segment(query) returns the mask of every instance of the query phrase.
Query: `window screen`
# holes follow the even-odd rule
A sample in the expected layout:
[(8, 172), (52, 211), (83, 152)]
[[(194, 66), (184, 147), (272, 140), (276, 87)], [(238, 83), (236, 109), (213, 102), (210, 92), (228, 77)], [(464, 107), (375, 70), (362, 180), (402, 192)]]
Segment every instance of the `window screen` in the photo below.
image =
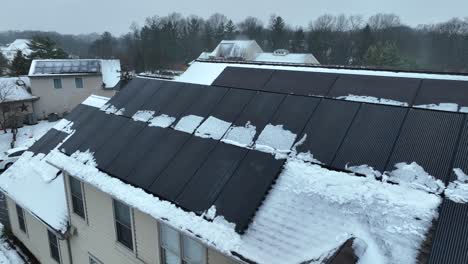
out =
[(82, 186), (80, 181), (72, 177), (69, 177), (70, 181), (71, 198), (72, 202), (73, 212), (84, 219), (85, 217), (84, 200), (83, 195)]
[(49, 241), (50, 253), (52, 258), (59, 263), (60, 263), (60, 255), (58, 239), (56, 235), (49, 230), (48, 231), (48, 237)]
[(19, 226), (22, 231), (26, 233), (26, 224), (24, 215), (24, 211), (23, 208), (18, 205), (16, 205), (16, 207), (18, 219)]
[(83, 85), (83, 79), (81, 78), (75, 78), (75, 87), (77, 88), (81, 88), (85, 87)]
[(114, 207), (115, 221), (117, 237), (118, 242), (119, 242), (128, 248), (133, 250), (133, 235), (132, 230), (131, 213), (130, 208), (126, 205), (114, 199)]
[(54, 84), (54, 88), (57, 89), (61, 89), (62, 87), (62, 83), (61, 79), (53, 79)]
[(166, 225), (161, 225), (160, 228), (161, 246), (162, 250), (163, 262), (165, 264), (201, 264), (206, 263), (206, 251), (203, 245), (192, 239), (186, 236), (180, 235), (178, 231)]

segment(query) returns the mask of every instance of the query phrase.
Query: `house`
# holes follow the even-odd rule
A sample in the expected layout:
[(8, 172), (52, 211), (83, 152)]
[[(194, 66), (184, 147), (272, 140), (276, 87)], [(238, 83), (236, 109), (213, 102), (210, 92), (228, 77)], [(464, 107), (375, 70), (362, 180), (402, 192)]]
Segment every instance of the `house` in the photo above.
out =
[(31, 81), (32, 94), (42, 98), (34, 103), (35, 111), (39, 118), (47, 118), (48, 115), (54, 113), (61, 115), (69, 112), (85, 99), (92, 94), (108, 97), (112, 97), (115, 93), (114, 88), (120, 80), (120, 60), (75, 59), (64, 59), (62, 60), (33, 60), (29, 72), (29, 77)]
[(4, 55), (7, 60), (11, 62), (14, 58), (17, 52), (17, 51), (21, 51), (23, 55), (30, 55), (31, 51), (31, 50), (28, 45), (29, 43), (30, 45), (30, 40), (28, 39), (16, 39), (15, 41), (3, 47), (0, 47), (0, 52)]
[(228, 60), (252, 62), (284, 63), (289, 64), (319, 64), (316, 58), (310, 53), (291, 53), (287, 50), (283, 49), (277, 50), (271, 53), (265, 52), (262, 49), (255, 40), (222, 40), (213, 52), (204, 52), (199, 56), (198, 60)]
[(34, 112), (33, 103), (40, 98), (31, 94), (30, 82), (29, 78), (25, 76), (19, 77), (10, 77), (0, 78), (0, 110), (1, 114), (0, 118), (1, 128), (12, 126), (13, 122), (17, 122), (18, 127), (22, 125), (28, 115)]
[[(344, 263), (411, 263), (467, 263), (466, 246), (468, 198), (467, 187), (468, 155), (468, 76), (451, 74), (399, 72), (362, 69), (217, 63), (196, 61), (183, 78), (186, 82), (135, 78), (119, 93), (108, 101), (92, 96), (76, 107), (67, 117), (29, 149), (0, 179), (0, 188), (7, 197), (13, 234), (44, 263)], [(34, 199), (46, 191), (50, 197)]]

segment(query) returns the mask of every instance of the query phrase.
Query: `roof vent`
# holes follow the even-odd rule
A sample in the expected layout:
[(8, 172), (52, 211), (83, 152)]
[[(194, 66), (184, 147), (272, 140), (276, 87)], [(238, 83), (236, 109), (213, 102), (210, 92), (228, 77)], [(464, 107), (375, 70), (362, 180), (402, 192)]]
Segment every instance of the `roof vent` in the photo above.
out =
[(289, 51), (285, 49), (278, 49), (274, 51), (273, 54), (273, 55), (278, 56), (285, 56), (289, 54)]

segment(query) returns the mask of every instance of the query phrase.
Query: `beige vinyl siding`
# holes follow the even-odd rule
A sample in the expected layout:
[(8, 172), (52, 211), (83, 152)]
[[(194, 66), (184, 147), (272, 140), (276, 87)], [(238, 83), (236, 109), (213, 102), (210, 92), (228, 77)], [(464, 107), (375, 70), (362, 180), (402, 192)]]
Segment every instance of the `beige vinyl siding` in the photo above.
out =
[(138, 210), (134, 209), (134, 222), (136, 243), (137, 253), (138, 258), (149, 264), (158, 264), (160, 259), (159, 239), (158, 228), (158, 224), (156, 220), (148, 215), (143, 213)]
[[(52, 76), (38, 77), (36, 76), (30, 77), (32, 94), (40, 97), (40, 100), (34, 102), (34, 108), (38, 118), (44, 118), (51, 113), (56, 113), (61, 115), (65, 112), (69, 112), (88, 97), (92, 94), (109, 97), (111, 97), (115, 94), (115, 90), (105, 89), (102, 88), (102, 75), (81, 75), (79, 76)], [(61, 79), (62, 84), (62, 88), (58, 89), (54, 88), (54, 79), (58, 78)], [(82, 78), (83, 82), (83, 88), (76, 88), (75, 78)]]
[[(32, 215), (25, 209), (24, 212), (27, 234), (20, 230), (16, 210), (16, 203), (7, 196), (7, 203), (11, 225), (12, 232), (29, 250), (41, 263), (58, 263), (53, 259), (51, 258), (47, 232), (48, 229), (46, 225)], [(70, 264), (67, 242), (64, 240), (59, 240), (59, 248), (61, 260), (61, 263), (66, 264)]]
[(208, 258), (208, 264), (238, 264), (241, 262), (238, 262), (216, 251), (210, 248), (208, 248), (208, 255), (207, 260)]

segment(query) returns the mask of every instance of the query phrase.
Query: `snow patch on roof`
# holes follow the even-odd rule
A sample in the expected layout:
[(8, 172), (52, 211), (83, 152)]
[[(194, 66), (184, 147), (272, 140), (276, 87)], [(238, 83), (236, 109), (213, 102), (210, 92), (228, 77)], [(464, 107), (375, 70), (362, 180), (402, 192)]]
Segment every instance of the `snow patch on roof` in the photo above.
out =
[(413, 107), (418, 108), (435, 110), (448, 111), (452, 112), (456, 112), (460, 109), (459, 108), (458, 104), (454, 103), (438, 103), (440, 104), (435, 104), (417, 105)]
[(265, 152), (272, 153), (286, 153), (290, 152), (293, 145), (296, 139), (297, 135), (286, 129), (281, 125), (276, 125), (268, 124), (263, 130), (260, 134), (255, 144), (255, 149)]
[(59, 131), (61, 131), (65, 133), (70, 134), (74, 131), (72, 128), (73, 124), (74, 123), (70, 121), (64, 118), (63, 118), (54, 125), (53, 128)]
[(382, 173), (372, 167), (368, 165), (350, 166), (346, 165), (345, 168), (346, 170), (359, 174), (367, 176), (365, 177), (380, 178), (382, 175)]
[(454, 169), (455, 176), (457, 176), (457, 180), (454, 181), (449, 184), (445, 191), (445, 193), (446, 197), (455, 202), (460, 203), (468, 203), (468, 175), (463, 172), (464, 171), (459, 168)]
[(461, 113), (468, 113), (468, 107), (461, 107), (460, 110)]
[(101, 60), (101, 71), (103, 80), (103, 84), (104, 82), (106, 88), (114, 88), (120, 80), (121, 69), (120, 60)]
[(284, 63), (309, 64), (319, 64), (318, 60), (311, 54), (301, 53), (289, 53), (285, 55), (276, 55), (273, 53), (259, 53), (254, 60), (254, 61), (261, 62)]
[(48, 164), (42, 159), (45, 155), (41, 154), (34, 156), (33, 152), (25, 152), (8, 170), (4, 172), (0, 178), (0, 188), (18, 204), (48, 224), (54, 229), (63, 233), (67, 230), (68, 222), (68, 216), (63, 179), (62, 174), (58, 175), (59, 171), (54, 167)]
[(259, 209), (251, 225), (242, 239), (242, 244), (237, 252), (249, 259), (261, 263), (301, 263), (306, 261), (319, 259), (340, 246), (343, 242), (352, 237), (360, 239), (368, 245), (359, 262), (361, 264), (388, 263), (415, 263), (419, 248), (437, 213), (437, 209), (442, 199), (436, 195), (402, 186), (383, 183), (367, 177), (353, 177), (346, 173), (330, 171), (317, 165), (313, 165), (294, 159), (290, 159), (263, 204)]
[(181, 118), (174, 128), (176, 130), (184, 132), (191, 134), (194, 132), (203, 120), (204, 118), (200, 116), (193, 115), (189, 115)]
[(90, 106), (97, 108), (100, 108), (104, 106), (110, 99), (110, 98), (102, 96), (100, 96), (92, 94), (86, 100), (81, 103), (82, 104)]
[(94, 152), (89, 151), (91, 150), (87, 150), (84, 152), (82, 152), (78, 150), (72, 154), (71, 157), (72, 158), (84, 164), (85, 164), (89, 165), (93, 167), (97, 167), (98, 165), (94, 157)]
[(409, 163), (399, 163), (395, 165), (396, 169), (390, 172), (386, 172), (383, 176), (384, 180), (396, 183), (413, 188), (423, 190), (428, 192), (440, 194), (444, 191), (445, 187), (444, 183), (440, 180), (430, 175), (419, 165), (415, 162)]
[(5, 78), (0, 78), (0, 103), (4, 102), (8, 102), (26, 100), (31, 100), (39, 98), (31, 94), (28, 90), (30, 86), (30, 81), (28, 77), (9, 77)]
[(134, 121), (147, 122), (151, 119), (152, 119), (155, 113), (155, 111), (147, 110), (138, 110), (132, 117), (132, 118)]
[(246, 126), (233, 126), (228, 130), (226, 134), (221, 141), (228, 144), (235, 145), (240, 147), (247, 148), (251, 146), (253, 142), (253, 140), (256, 134), (256, 127), (249, 122), (251, 121), (249, 121), (244, 125)]
[(389, 99), (373, 97), (374, 96), (364, 96), (349, 94), (351, 95), (337, 97), (337, 99), (340, 99), (350, 101), (380, 104), (388, 105), (401, 106), (408, 106), (408, 103)]
[(205, 138), (211, 138), (216, 140), (220, 140), (225, 134), (231, 125), (231, 123), (217, 118), (212, 116), (210, 116), (204, 121), (196, 131), (194, 135)]
[(157, 127), (166, 128), (170, 126), (171, 126), (171, 124), (175, 122), (176, 118), (175, 117), (171, 117), (165, 114), (161, 114), (149, 120), (149, 125), (147, 126), (153, 127)]

